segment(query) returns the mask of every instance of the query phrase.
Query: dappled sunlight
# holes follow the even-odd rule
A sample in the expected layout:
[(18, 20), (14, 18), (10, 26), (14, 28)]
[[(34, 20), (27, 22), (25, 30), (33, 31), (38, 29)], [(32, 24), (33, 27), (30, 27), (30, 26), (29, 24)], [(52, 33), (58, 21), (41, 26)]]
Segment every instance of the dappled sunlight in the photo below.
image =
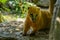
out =
[(57, 17), (56, 19), (60, 24), (60, 17)]
[(13, 21), (23, 21), (24, 23), (25, 19), (26, 18), (17, 18), (11, 15), (3, 15), (4, 20), (8, 21), (6, 22)]
[(24, 23), (25, 19), (26, 18), (18, 18), (15, 20), (19, 21), (23, 21)]
[(16, 17), (14, 17), (10, 15), (4, 15), (3, 18), (7, 21), (11, 21), (16, 20)]

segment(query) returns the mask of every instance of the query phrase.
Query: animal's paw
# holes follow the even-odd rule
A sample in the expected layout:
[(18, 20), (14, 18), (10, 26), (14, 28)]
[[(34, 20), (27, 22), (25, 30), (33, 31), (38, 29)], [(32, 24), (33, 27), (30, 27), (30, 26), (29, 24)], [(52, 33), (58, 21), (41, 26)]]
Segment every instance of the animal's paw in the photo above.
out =
[(28, 34), (23, 34), (21, 35), (26, 36)]
[(35, 36), (35, 33), (31, 33), (30, 36)]

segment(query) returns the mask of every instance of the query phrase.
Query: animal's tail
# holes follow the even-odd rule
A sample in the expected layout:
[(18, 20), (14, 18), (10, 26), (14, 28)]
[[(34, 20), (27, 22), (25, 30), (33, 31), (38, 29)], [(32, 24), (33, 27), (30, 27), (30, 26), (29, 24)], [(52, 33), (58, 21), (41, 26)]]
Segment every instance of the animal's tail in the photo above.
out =
[(53, 14), (54, 6), (54, 5), (56, 2), (56, 0), (50, 0), (49, 5), (49, 9), (51, 14)]

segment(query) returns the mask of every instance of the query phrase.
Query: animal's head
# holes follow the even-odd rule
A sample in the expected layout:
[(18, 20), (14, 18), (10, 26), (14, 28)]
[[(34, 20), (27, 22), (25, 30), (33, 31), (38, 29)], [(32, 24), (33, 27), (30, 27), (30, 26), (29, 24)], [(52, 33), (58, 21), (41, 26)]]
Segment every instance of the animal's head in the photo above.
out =
[(40, 12), (40, 8), (36, 6), (30, 6), (28, 9), (28, 13), (32, 21), (34, 22), (39, 19), (38, 18)]

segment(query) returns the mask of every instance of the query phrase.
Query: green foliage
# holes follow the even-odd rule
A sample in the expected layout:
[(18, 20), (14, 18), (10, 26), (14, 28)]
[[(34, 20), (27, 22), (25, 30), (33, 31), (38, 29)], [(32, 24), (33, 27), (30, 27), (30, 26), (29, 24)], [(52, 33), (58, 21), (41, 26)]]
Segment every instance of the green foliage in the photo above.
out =
[(0, 24), (2, 22), (1, 13), (0, 14)]
[(25, 17), (28, 11), (28, 7), (34, 5), (35, 5), (35, 4), (27, 2), (25, 2), (20, 6), (22, 14), (21, 17)]
[[(17, 14), (15, 16), (16, 18), (21, 17), (22, 18), (26, 17), (26, 15), (28, 11), (28, 7), (32, 5), (34, 5), (34, 4), (27, 2), (25, 1), (27, 0), (7, 0), (9, 1), (5, 0), (1, 0), (3, 1), (0, 0), (0, 2), (3, 4), (1, 8), (0, 9), (1, 10), (8, 12), (10, 12), (7, 14), (13, 14), (11, 15)], [(21, 1), (22, 2), (20, 2), (20, 1)], [(21, 3), (21, 6), (20, 4)]]
[(3, 18), (1, 11), (0, 12), (0, 23), (2, 23), (4, 19)]
[(5, 11), (10, 12), (10, 9), (8, 8), (3, 6), (3, 8)]
[(7, 1), (8, 0), (0, 0), (1, 3), (5, 4)]

